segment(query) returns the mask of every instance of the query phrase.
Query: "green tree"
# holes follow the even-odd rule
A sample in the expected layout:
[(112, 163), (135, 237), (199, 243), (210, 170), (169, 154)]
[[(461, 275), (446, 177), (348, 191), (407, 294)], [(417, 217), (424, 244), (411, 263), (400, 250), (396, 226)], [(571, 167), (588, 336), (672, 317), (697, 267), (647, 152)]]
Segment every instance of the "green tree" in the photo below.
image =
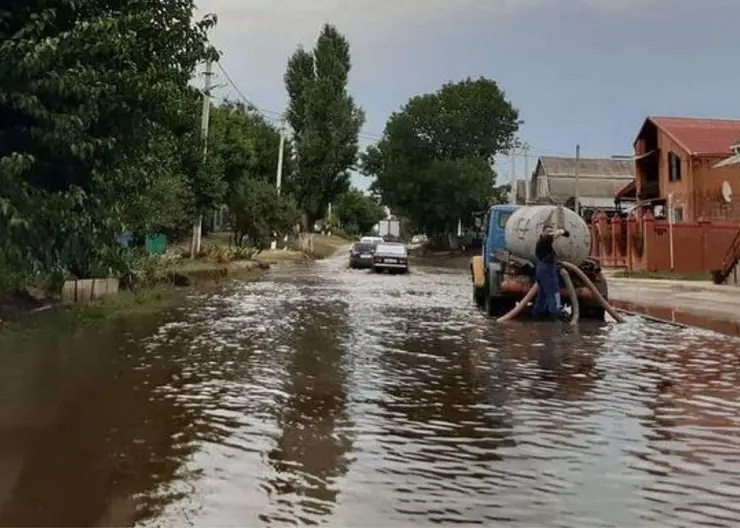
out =
[(244, 178), (235, 188), (228, 201), (234, 233), (234, 241), (238, 247), (246, 243), (260, 251), (266, 249), (275, 235), (280, 238), (292, 231), (299, 219), (299, 215), (296, 203), (290, 196), (278, 195), (275, 186), (262, 180)]
[(334, 209), (334, 214), (341, 224), (342, 229), (349, 234), (361, 235), (370, 232), (373, 227), (384, 217), (384, 213), (383, 209), (375, 198), (366, 194), (359, 190), (352, 188), (347, 192), (340, 196)]
[(484, 78), (444, 84), (437, 92), (413, 97), (399, 112), (393, 114), (386, 125), (383, 138), (375, 145), (367, 149), (362, 158), (363, 173), (374, 178), (372, 189), (382, 197), (382, 201), (428, 233), (448, 233), (457, 225), (458, 219), (468, 217), (470, 212), (483, 208), (501, 193), (501, 188), (495, 186), (496, 178), (493, 163), (495, 155), (510, 148), (519, 125), (518, 112), (505, 97), (496, 82)]
[(493, 188), (488, 202), (486, 205), (490, 206), (495, 205), (504, 204), (508, 202), (509, 198), (509, 194), (512, 188), (510, 184), (505, 184), (503, 185), (498, 185)]
[(300, 47), (289, 60), (285, 76), (285, 83), (290, 100), (287, 115), (287, 119), (293, 129), (296, 157), (296, 167), (294, 176), (286, 181), (286, 185), (295, 197), (301, 209), (303, 229), (312, 233), (315, 221), (324, 217), (329, 204), (349, 189), (350, 171), (356, 165), (358, 153), (358, 134), (364, 122), (364, 114), (348, 93), (347, 86), (351, 66), (349, 45), (346, 39), (334, 26), (324, 25), (312, 53)]
[[(219, 173), (224, 183), (227, 196), (233, 193), (245, 178), (255, 179), (275, 184), (280, 142), (280, 130), (268, 121), (256, 110), (241, 104), (228, 101), (212, 109), (211, 120), (210, 147), (209, 151), (213, 161), (215, 171)], [(293, 169), (291, 144), (286, 140), (283, 155), (283, 180), (290, 180)]]
[[(196, 65), (214, 52), (207, 45), (206, 31), (215, 21), (209, 18), (193, 24), (193, 0), (165, 0), (158, 2), (123, 0), (113, 4), (102, 2), (51, 3), (32, 1), (0, 9), (0, 174), (0, 232), (6, 261), (40, 272), (54, 271), (84, 277), (122, 266), (121, 253), (115, 238), (128, 221), (144, 225), (147, 221), (133, 212), (163, 176), (184, 175), (183, 155), (196, 134), (193, 112), (195, 92), (188, 85)], [(164, 146), (177, 146), (166, 153)], [(190, 187), (191, 196), (199, 194)]]

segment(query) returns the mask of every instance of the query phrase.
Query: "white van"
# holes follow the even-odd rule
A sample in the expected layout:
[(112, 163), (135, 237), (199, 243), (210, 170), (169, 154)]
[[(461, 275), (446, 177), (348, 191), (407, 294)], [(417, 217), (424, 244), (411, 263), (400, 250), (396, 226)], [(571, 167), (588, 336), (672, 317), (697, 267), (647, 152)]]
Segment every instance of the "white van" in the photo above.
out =
[(359, 242), (362, 244), (367, 244), (376, 245), (384, 242), (384, 238), (377, 236), (365, 236), (361, 238)]

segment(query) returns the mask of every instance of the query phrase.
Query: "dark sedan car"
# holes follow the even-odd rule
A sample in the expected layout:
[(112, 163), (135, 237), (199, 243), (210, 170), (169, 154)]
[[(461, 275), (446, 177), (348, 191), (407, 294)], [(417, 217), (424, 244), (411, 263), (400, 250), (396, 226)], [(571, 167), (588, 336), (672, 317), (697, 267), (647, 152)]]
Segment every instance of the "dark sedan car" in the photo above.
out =
[(349, 267), (353, 269), (369, 269), (373, 267), (373, 257), (375, 250), (375, 245), (366, 243), (356, 242), (350, 250), (349, 259)]

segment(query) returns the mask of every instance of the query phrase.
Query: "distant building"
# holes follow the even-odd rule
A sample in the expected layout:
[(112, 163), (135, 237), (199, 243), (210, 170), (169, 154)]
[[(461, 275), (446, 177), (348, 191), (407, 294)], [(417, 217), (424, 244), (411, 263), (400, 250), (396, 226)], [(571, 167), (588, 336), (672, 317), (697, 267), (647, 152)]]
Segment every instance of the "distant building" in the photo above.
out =
[(575, 157), (556, 157), (544, 156), (538, 158), (537, 165), (531, 177), (531, 191), (534, 201), (538, 203), (553, 203), (575, 209), (575, 198), (578, 193), (580, 209), (585, 217), (597, 210), (608, 212), (615, 210), (615, 196), (619, 190), (635, 179), (635, 164), (631, 157), (595, 158), (582, 158), (577, 161)]

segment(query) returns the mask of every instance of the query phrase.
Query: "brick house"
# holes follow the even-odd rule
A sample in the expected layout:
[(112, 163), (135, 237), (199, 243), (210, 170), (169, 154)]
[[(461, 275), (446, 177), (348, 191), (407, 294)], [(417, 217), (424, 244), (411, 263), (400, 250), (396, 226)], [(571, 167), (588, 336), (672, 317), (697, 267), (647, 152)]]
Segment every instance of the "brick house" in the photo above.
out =
[[(740, 206), (733, 194), (740, 191), (740, 149), (735, 147), (740, 137), (740, 120), (666, 117), (649, 117), (644, 122), (634, 143), (635, 180), (617, 193), (616, 200), (629, 199), (637, 200), (637, 207), (630, 208), (627, 217), (596, 217), (592, 226), (592, 246), (595, 256), (606, 266), (625, 267), (630, 270), (665, 271), (711, 275), (716, 282), (740, 282)], [(673, 203), (672, 223), (668, 217), (668, 201)]]
[(616, 199), (635, 197), (639, 202), (648, 203), (654, 208), (652, 212), (661, 217), (660, 210), (664, 211), (670, 194), (673, 198), (674, 221), (678, 222), (705, 219), (739, 219), (740, 208), (727, 202), (722, 195), (723, 185), (740, 191), (740, 164), (720, 164), (733, 154), (732, 148), (740, 137), (740, 120), (669, 117), (648, 117), (644, 122), (634, 142), (635, 166), (635, 180), (617, 193)]

